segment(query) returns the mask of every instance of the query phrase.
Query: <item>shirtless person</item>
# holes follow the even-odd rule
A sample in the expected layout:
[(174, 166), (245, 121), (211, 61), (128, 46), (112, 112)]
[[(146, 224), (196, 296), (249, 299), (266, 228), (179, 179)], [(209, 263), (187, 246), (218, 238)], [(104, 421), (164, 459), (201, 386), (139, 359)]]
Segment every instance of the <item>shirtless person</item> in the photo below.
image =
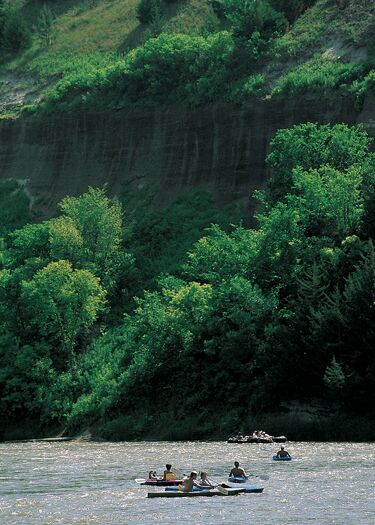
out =
[(291, 457), (289, 453), (289, 452), (286, 451), (284, 445), (281, 445), (280, 448), (281, 449), (277, 452), (276, 457)]
[(187, 492), (192, 492), (194, 487), (207, 490), (214, 488), (216, 486), (209, 480), (206, 472), (202, 472), (201, 476), (201, 480), (199, 483), (196, 481), (197, 477), (197, 472), (193, 470), (188, 478), (184, 479), (182, 487), (182, 491)]
[(197, 472), (193, 471), (192, 471), (189, 477), (184, 480), (183, 482), (183, 486), (182, 490), (185, 492), (189, 492), (193, 491), (193, 488), (194, 486), (199, 487), (198, 483), (195, 481), (197, 477)]
[(235, 460), (234, 465), (235, 465), (234, 468), (232, 468), (229, 474), (229, 477), (235, 477), (246, 478), (248, 477), (244, 469), (239, 466), (239, 462)]

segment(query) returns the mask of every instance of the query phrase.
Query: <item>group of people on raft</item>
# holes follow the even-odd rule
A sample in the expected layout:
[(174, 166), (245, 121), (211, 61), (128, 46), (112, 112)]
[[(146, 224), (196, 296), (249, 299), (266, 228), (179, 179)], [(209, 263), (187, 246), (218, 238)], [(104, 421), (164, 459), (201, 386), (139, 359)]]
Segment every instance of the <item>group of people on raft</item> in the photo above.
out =
[[(201, 488), (213, 488), (217, 486), (217, 483), (215, 483), (208, 478), (208, 473), (203, 470), (200, 474), (201, 480), (200, 478), (199, 482), (196, 481), (198, 474), (196, 471), (192, 471), (189, 476), (185, 477), (182, 481), (181, 490), (188, 492), (192, 491), (194, 486)], [(164, 471), (163, 476), (158, 476), (156, 471), (149, 471), (149, 479), (152, 480), (174, 481), (177, 479), (175, 474), (172, 469), (172, 464), (166, 464), (166, 468)]]
[[(190, 475), (185, 477), (179, 487), (183, 492), (191, 492), (194, 487), (202, 489), (209, 489), (217, 487), (218, 484), (208, 478), (208, 474), (205, 470), (201, 472), (199, 481), (197, 481), (198, 473), (195, 471), (191, 471)], [(157, 476), (156, 471), (149, 470), (149, 480), (155, 480), (174, 481), (177, 479), (175, 473), (173, 472), (171, 464), (166, 464), (166, 470), (164, 470), (163, 476)], [(248, 479), (248, 475), (240, 465), (238, 461), (234, 461), (234, 466), (229, 473), (229, 477)], [(277, 453), (277, 457), (285, 457), (290, 455), (285, 449), (284, 445), (281, 445), (280, 449)]]
[[(272, 441), (272, 436), (262, 430), (254, 430), (251, 436), (252, 438), (257, 439), (266, 439)], [(245, 436), (240, 432), (237, 433), (237, 434), (233, 436), (236, 440), (240, 441), (245, 439)], [(246, 436), (247, 439), (250, 436)]]

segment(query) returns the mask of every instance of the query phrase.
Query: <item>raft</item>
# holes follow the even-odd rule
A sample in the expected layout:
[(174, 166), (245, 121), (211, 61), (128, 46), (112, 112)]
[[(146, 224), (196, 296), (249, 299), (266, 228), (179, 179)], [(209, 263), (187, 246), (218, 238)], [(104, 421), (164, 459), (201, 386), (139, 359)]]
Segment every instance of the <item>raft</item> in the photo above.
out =
[(146, 479), (148, 480), (144, 480), (140, 481), (136, 480), (137, 483), (141, 485), (156, 486), (177, 486), (182, 483), (183, 483), (183, 480), (158, 480)]
[[(262, 493), (264, 489), (263, 487), (248, 487), (242, 486), (244, 487), (227, 487), (230, 488), (239, 489), (243, 489), (244, 494), (245, 493)], [(168, 487), (164, 489), (166, 490), (165, 491), (171, 492), (175, 492), (179, 490), (178, 487)], [(207, 491), (207, 489), (203, 489), (198, 487), (193, 487), (193, 492), (198, 492)], [(210, 489), (211, 491), (216, 489)]]
[(249, 479), (246, 477), (240, 477), (230, 476), (229, 478), (228, 476), (228, 481), (232, 483), (247, 483), (245, 482)]
[(236, 439), (235, 437), (227, 439), (227, 443), (247, 443), (258, 444), (279, 443), (284, 443), (288, 440), (286, 436), (273, 436), (270, 438), (258, 438), (251, 436), (246, 436), (242, 439)]
[(245, 493), (245, 489), (241, 488), (221, 488), (210, 490), (201, 490), (190, 492), (176, 491), (152, 492), (148, 492), (148, 498), (170, 498), (193, 497), (202, 497), (225, 496), (232, 496), (240, 494)]
[(275, 461), (291, 461), (292, 459), (292, 457), (288, 456), (281, 457), (275, 456), (274, 456), (271, 458)]

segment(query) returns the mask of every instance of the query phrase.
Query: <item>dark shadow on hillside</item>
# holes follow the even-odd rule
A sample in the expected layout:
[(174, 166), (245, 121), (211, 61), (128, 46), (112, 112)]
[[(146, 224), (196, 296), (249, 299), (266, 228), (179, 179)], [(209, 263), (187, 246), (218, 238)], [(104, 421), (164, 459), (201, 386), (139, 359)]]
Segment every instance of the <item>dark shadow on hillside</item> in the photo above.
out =
[(147, 30), (148, 27), (144, 25), (139, 25), (133, 30), (129, 33), (121, 44), (118, 48), (118, 52), (125, 53), (130, 50), (142, 44), (146, 40)]
[[(122, 43), (118, 48), (119, 52), (123, 53), (142, 44), (151, 36), (157, 36), (152, 34), (152, 29), (150, 25), (146, 24), (139, 24), (136, 28), (127, 35)], [(165, 4), (165, 8), (162, 14), (162, 27), (160, 32), (164, 31), (164, 29), (168, 24), (168, 22), (176, 16), (186, 5), (186, 1), (182, 1), (175, 3)]]
[(94, 0), (86, 0), (86, 3), (82, 0), (56, 0), (52, 2), (48, 1), (43, 2), (40, 0), (31, 0), (23, 6), (22, 11), (25, 17), (30, 23), (34, 24), (38, 18), (41, 8), (46, 4), (51, 10), (55, 16), (59, 16), (70, 10), (71, 8), (76, 6), (81, 5), (83, 9), (88, 9), (98, 3)]

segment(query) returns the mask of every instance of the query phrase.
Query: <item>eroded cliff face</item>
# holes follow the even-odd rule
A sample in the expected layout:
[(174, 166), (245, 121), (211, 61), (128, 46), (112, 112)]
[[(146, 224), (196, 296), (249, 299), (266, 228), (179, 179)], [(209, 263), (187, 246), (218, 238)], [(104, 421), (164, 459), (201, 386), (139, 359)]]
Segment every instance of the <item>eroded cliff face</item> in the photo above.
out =
[(277, 129), (308, 121), (323, 123), (363, 123), (370, 134), (375, 136), (375, 103), (373, 96), (367, 98), (361, 112), (356, 107), (351, 97), (332, 97), (274, 100), (258, 102), (239, 108), (223, 105), (194, 109), (176, 107), (165, 110), (140, 108), (98, 113), (84, 113), (22, 118), (14, 121), (1, 121), (0, 126), (0, 179), (27, 180), (27, 189), (33, 197), (33, 205), (37, 220), (55, 213), (57, 202), (66, 195), (78, 195), (91, 186), (99, 186), (107, 183), (110, 194), (119, 194), (129, 185), (139, 187), (152, 184), (161, 204), (196, 187), (205, 187), (212, 190), (220, 202), (239, 200), (247, 201), (250, 213), (253, 206), (251, 199), (254, 190), (263, 187), (269, 174), (265, 161), (269, 142)]

